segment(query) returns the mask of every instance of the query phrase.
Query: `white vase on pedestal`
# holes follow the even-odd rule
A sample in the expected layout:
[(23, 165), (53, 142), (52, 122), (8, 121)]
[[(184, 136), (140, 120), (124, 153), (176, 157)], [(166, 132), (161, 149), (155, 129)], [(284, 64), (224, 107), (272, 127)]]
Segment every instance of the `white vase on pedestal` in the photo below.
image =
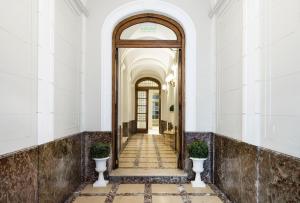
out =
[(206, 185), (201, 179), (200, 173), (203, 172), (204, 168), (203, 167), (204, 161), (208, 158), (191, 158), (193, 157), (189, 158), (193, 161), (193, 170), (196, 174), (195, 179), (194, 181), (191, 181), (192, 187), (205, 187)]
[(103, 173), (106, 169), (107, 168), (106, 166), (106, 162), (108, 158), (109, 160), (109, 157), (105, 157), (107, 158), (94, 158), (95, 162), (96, 162), (96, 166), (95, 170), (99, 173), (98, 178), (98, 179), (93, 185), (93, 187), (105, 187), (107, 185), (108, 181), (105, 180), (103, 174)]

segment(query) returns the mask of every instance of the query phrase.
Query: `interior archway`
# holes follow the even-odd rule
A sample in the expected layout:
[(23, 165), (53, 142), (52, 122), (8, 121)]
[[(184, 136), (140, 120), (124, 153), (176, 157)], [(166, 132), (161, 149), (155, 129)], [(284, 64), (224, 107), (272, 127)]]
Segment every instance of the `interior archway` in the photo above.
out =
[(185, 125), (185, 130), (190, 131), (194, 131), (197, 129), (196, 124), (196, 116), (197, 112), (196, 97), (196, 81), (197, 51), (197, 38), (195, 25), (189, 14), (179, 7), (169, 2), (157, 0), (135, 0), (121, 5), (108, 14), (101, 28), (101, 66), (100, 95), (101, 93), (100, 110), (100, 122), (99, 124), (101, 131), (112, 131), (112, 111), (111, 113), (112, 105), (112, 93), (111, 89), (112, 77), (112, 68), (108, 68), (112, 66), (111, 54), (112, 50), (113, 32), (118, 23), (130, 16), (146, 12), (150, 12), (167, 16), (173, 19), (180, 24), (185, 32), (185, 37), (186, 53), (184, 58), (186, 70), (185, 71), (185, 86), (188, 87), (185, 92), (185, 114), (190, 115), (186, 118)]
[[(178, 83), (178, 122), (176, 122), (178, 126), (175, 127), (176, 131), (176, 137), (174, 134), (175, 147), (178, 151), (178, 168), (182, 168), (183, 164), (184, 138), (183, 134), (184, 130), (184, 99), (185, 63), (185, 35), (182, 27), (174, 20), (165, 16), (151, 13), (146, 13), (132, 16), (120, 22), (115, 28), (113, 33), (112, 48), (113, 46), (112, 53), (113, 58), (112, 67), (112, 76), (113, 74), (112, 83), (112, 114), (113, 156), (113, 167), (118, 168), (118, 157), (122, 144), (118, 136), (120, 129), (118, 122), (119, 122), (119, 100), (118, 102), (119, 94), (119, 82), (120, 73), (119, 67), (123, 61), (119, 59), (119, 49), (127, 48), (146, 49), (144, 48), (159, 49), (165, 49), (167, 55), (171, 53), (175, 50), (176, 53), (173, 55), (177, 57), (177, 65), (178, 69), (176, 78)], [(121, 38), (123, 32), (136, 25), (144, 23), (154, 23), (165, 26), (169, 30), (168, 32), (172, 31), (176, 38), (172, 37), (166, 40), (156, 36), (152, 37), (141, 35), (144, 37), (131, 39), (128, 33), (126, 38)], [(139, 61), (139, 59), (132, 59), (128, 61)], [(161, 65), (162, 70), (165, 65)], [(129, 51), (127, 50), (122, 53), (126, 53)], [(161, 90), (161, 84), (158, 89)], [(163, 74), (167, 75), (168, 71)], [(159, 61), (159, 58), (154, 60)], [(140, 68), (143, 65), (139, 64)], [(163, 62), (158, 64), (164, 64)]]

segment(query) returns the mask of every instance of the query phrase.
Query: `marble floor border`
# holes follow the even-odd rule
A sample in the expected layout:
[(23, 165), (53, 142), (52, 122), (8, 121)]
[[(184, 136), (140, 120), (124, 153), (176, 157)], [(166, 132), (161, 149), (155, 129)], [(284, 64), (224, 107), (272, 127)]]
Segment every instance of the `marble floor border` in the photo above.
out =
[(191, 198), (189, 197), (206, 196), (219, 197), (222, 201), (226, 203), (230, 203), (230, 202), (224, 194), (215, 186), (211, 184), (207, 185), (211, 188), (212, 192), (202, 193), (193, 193), (187, 192), (183, 184), (174, 184), (177, 185), (178, 192), (176, 193), (169, 192), (155, 193), (152, 192), (152, 185), (154, 184), (149, 183), (143, 184), (145, 185), (144, 192), (128, 193), (129, 192), (123, 193), (117, 193), (119, 187), (121, 183), (112, 183), (112, 185), (111, 190), (107, 193), (81, 193), (81, 191), (89, 184), (87, 183), (81, 185), (72, 197), (73, 198), (66, 202), (70, 203), (74, 201), (77, 197), (102, 196), (106, 196), (105, 203), (113, 203), (115, 197), (126, 196), (144, 196), (144, 203), (151, 203), (152, 201), (152, 197), (155, 196), (174, 196), (181, 197), (182, 202), (185, 203), (191, 203)]

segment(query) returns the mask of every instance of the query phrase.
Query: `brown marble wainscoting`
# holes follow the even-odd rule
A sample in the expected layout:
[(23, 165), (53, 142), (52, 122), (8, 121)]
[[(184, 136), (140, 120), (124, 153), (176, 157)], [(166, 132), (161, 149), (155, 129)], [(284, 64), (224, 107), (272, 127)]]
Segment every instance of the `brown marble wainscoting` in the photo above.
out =
[[(0, 156), (0, 203), (13, 203), (17, 202), (28, 203), (44, 202), (51, 203), (60, 203), (65, 202), (72, 193), (85, 181), (92, 181), (96, 179), (95, 164), (90, 157), (89, 151), (92, 144), (99, 141), (109, 143), (111, 142), (111, 132), (86, 132), (73, 135), (44, 144), (12, 153)], [(107, 166), (111, 171), (111, 162)]]
[[(82, 134), (83, 141), (82, 162), (82, 170), (83, 168), (82, 174), (82, 178), (84, 182), (91, 182), (96, 180), (98, 175), (98, 174), (95, 170), (95, 163), (92, 159), (90, 155), (90, 149), (92, 145), (93, 144), (97, 142), (110, 143), (112, 142), (112, 136), (111, 132), (85, 132), (83, 133)], [(108, 172), (112, 170), (112, 166), (111, 159), (109, 159), (108, 164)], [(108, 174), (106, 171), (104, 174), (107, 179)]]
[(168, 131), (172, 131), (174, 127), (172, 122), (167, 122), (168, 126), (167, 124), (167, 129)]
[(137, 133), (137, 122), (135, 120), (131, 120), (128, 124), (129, 136), (131, 136)]
[(185, 171), (188, 173), (188, 178), (190, 179), (194, 179), (195, 175), (195, 174), (192, 170), (192, 162), (189, 158), (189, 156), (187, 150), (187, 145), (193, 142), (194, 141), (201, 140), (207, 143), (208, 145), (209, 153), (208, 158), (204, 163), (204, 171), (201, 175), (201, 176), (206, 183), (212, 183), (213, 181), (213, 138), (214, 134), (209, 132), (185, 132), (185, 142), (186, 146), (185, 153), (183, 157), (185, 157), (184, 166)]
[(264, 203), (281, 202), (300, 202), (300, 159), (255, 146), (226, 137), (225, 136), (215, 135), (214, 138), (214, 184), (218, 187), (234, 202), (260, 202)]
[(122, 127), (123, 138), (124, 137), (129, 137), (137, 133), (137, 125), (135, 120), (132, 120), (128, 122), (123, 122)]
[(33, 203), (38, 202), (38, 151), (37, 146), (33, 148), (29, 149), (5, 155), (6, 156), (0, 156), (0, 203), (13, 203), (17, 202), (28, 203)]
[(64, 202), (69, 196), (81, 183), (81, 133), (71, 136), (48, 143), (39, 146), (39, 164), (38, 177), (39, 185), (38, 189), (39, 193), (39, 202)]
[(294, 157), (279, 153), (266, 149), (258, 148), (258, 166), (259, 174), (258, 178), (259, 184), (258, 190), (260, 202), (300, 202), (300, 159)]
[(163, 134), (163, 132), (167, 130), (167, 121), (161, 120), (160, 122), (160, 126), (159, 130), (160, 132), (158, 133)]
[(126, 122), (123, 122), (122, 127), (122, 136), (124, 137), (128, 137), (129, 135), (129, 131), (128, 124), (130, 123)]

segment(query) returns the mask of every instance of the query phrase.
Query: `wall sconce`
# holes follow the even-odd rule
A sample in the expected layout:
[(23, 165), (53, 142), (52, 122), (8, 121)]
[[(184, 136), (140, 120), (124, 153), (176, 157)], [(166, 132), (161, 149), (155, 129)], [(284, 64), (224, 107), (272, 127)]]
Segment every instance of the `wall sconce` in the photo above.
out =
[(175, 80), (174, 82), (173, 80), (168, 83), (173, 87), (175, 87)]
[(165, 80), (165, 81), (171, 85), (173, 87), (175, 87), (174, 74), (170, 73), (171, 74), (168, 74)]

